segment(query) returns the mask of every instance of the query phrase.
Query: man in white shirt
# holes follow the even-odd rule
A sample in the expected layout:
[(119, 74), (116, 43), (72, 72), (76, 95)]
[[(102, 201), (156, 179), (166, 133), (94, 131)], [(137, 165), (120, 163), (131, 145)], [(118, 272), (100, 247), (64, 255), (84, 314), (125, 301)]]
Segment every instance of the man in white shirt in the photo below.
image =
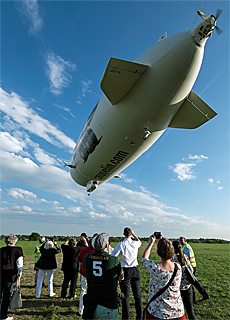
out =
[[(138, 249), (141, 245), (141, 241), (134, 233), (132, 229), (126, 227), (124, 230), (125, 239), (116, 246), (110, 255), (116, 256), (120, 255), (120, 262), (124, 272), (124, 280), (120, 282), (121, 291), (125, 296), (122, 302), (122, 320), (129, 320), (129, 306), (130, 284), (132, 289), (132, 290), (135, 301), (136, 319), (141, 319), (142, 315), (142, 304), (141, 299), (140, 280), (141, 276), (139, 271), (137, 257), (138, 253)], [(133, 236), (134, 240), (130, 238)]]

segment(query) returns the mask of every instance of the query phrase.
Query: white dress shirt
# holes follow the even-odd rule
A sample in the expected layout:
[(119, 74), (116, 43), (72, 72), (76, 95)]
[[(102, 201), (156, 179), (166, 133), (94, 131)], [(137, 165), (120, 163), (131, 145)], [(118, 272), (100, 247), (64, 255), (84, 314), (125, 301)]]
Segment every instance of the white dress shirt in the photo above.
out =
[(138, 254), (138, 249), (141, 245), (141, 241), (135, 241), (130, 238), (126, 238), (115, 247), (111, 254), (112, 256), (116, 256), (117, 257), (120, 253), (120, 262), (122, 267), (133, 267), (138, 266), (137, 256)]

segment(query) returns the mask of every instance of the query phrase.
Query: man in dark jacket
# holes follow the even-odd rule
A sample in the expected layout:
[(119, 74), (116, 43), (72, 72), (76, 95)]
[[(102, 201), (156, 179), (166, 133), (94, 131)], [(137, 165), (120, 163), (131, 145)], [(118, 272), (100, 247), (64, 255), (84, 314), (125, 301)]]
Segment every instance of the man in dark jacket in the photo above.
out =
[(21, 247), (16, 247), (15, 245), (18, 240), (17, 236), (11, 234), (5, 238), (6, 247), (0, 248), (1, 266), (1, 271), (0, 286), (1, 290), (0, 294), (1, 300), (1, 304), (0, 319), (5, 320), (10, 320), (14, 317), (7, 317), (7, 311), (9, 304), (10, 296), (13, 290), (13, 285), (17, 278), (22, 276), (23, 258), (23, 251)]

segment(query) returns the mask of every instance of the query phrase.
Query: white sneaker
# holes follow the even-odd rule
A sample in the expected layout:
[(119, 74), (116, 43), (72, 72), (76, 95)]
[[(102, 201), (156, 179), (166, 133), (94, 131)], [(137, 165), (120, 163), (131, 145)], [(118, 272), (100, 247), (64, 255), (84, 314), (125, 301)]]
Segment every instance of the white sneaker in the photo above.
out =
[(55, 293), (53, 293), (48, 296), (52, 297), (57, 294)]
[(39, 298), (41, 297), (36, 295), (35, 298)]
[(2, 320), (13, 320), (13, 317), (8, 317), (4, 319)]

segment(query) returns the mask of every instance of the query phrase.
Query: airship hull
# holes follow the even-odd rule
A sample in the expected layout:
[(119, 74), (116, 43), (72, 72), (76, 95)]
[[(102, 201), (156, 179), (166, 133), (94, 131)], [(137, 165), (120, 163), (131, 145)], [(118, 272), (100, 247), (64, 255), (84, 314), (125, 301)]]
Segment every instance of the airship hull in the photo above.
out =
[[(75, 182), (86, 187), (90, 181), (94, 181), (98, 185), (107, 181), (128, 166), (153, 145), (168, 127), (181, 127), (190, 128), (190, 119), (186, 119), (191, 109), (193, 110), (193, 101), (189, 100), (189, 96), (195, 97), (198, 104), (202, 104), (204, 108), (213, 112), (212, 117), (217, 114), (205, 104), (196, 94), (191, 91), (201, 66), (204, 52), (204, 46), (199, 44), (195, 41), (191, 31), (185, 31), (162, 39), (132, 62), (111, 58), (101, 80), (101, 88), (104, 93), (89, 117), (75, 148), (71, 161), (70, 173)], [(211, 116), (203, 120), (195, 121), (194, 128), (209, 120)], [(195, 118), (205, 117), (204, 112), (198, 108), (199, 114)]]

